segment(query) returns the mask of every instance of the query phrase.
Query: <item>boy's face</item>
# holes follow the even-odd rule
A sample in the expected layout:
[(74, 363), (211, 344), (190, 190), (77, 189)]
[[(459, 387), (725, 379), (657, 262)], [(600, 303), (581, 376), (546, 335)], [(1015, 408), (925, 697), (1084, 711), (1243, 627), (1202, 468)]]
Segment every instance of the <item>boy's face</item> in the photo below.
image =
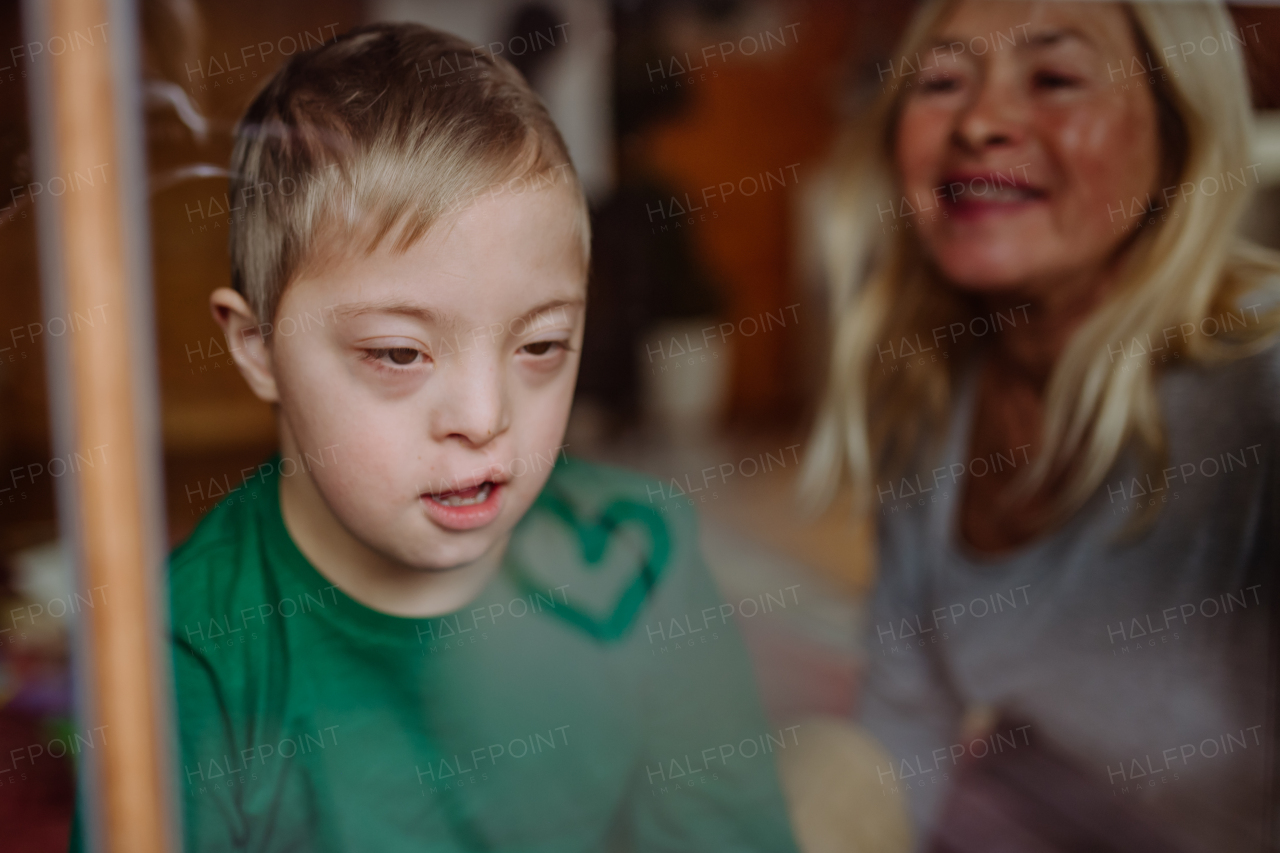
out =
[[(403, 254), (381, 245), (373, 254), (353, 256), (293, 281), (282, 296), (268, 356), (278, 398), (282, 446), (327, 462), (302, 466), (334, 518), (360, 543), (396, 563), (419, 570), (447, 569), (476, 561), (507, 536), (543, 487), (561, 445), (572, 400), (581, 347), (587, 276), (574, 224), (575, 202), (568, 189), (561, 184), (539, 191), (485, 198), (454, 218), (440, 222)], [(289, 335), (288, 317), (297, 321), (297, 331)]]

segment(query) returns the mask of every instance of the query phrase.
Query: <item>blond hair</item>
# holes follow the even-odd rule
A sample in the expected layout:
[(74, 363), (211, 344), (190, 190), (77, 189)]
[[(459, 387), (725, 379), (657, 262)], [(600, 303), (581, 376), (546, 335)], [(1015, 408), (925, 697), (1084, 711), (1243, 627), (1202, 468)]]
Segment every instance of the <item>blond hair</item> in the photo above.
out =
[[(1280, 257), (1236, 238), (1235, 231), (1250, 196), (1244, 172), (1250, 161), (1251, 110), (1240, 51), (1234, 50), (1181, 57), (1182, 72), (1152, 82), (1163, 146), (1161, 178), (1182, 185), (1233, 176), (1230, 191), (1183, 194), (1178, 217), (1144, 223), (1125, 245), (1116, 288), (1076, 331), (1054, 367), (1046, 393), (1041, 452), (1025, 470), (1014, 491), (1025, 496), (1053, 481), (1057, 488), (1052, 520), (1061, 522), (1090, 498), (1130, 439), (1148, 467), (1166, 454), (1155, 384), (1157, 370), (1145, 357), (1119, 371), (1112, 362), (1117, 342), (1161, 340), (1161, 330), (1240, 310), (1235, 301), (1246, 291), (1275, 286)], [(955, 384), (977, 348), (960, 344), (949, 358), (887, 375), (876, 369), (877, 345), (970, 318), (978, 302), (941, 281), (908, 229), (881, 241), (876, 200), (896, 198), (891, 144), (904, 91), (900, 88), (881, 97), (861, 131), (847, 138), (820, 236), (832, 295), (834, 328), (829, 372), (801, 478), (801, 489), (814, 507), (827, 506), (846, 477), (852, 480), (856, 508), (867, 510), (873, 483), (896, 475), (913, 455), (938, 446), (946, 430)], [(1139, 56), (1161, 57), (1160, 48), (1236, 31), (1222, 7), (1206, 3), (1169, 2), (1127, 4)], [(1170, 345), (1184, 362), (1210, 363), (1261, 351), (1280, 325), (1276, 311), (1258, 317), (1254, 325), (1238, 313), (1245, 331), (1228, 335), (1175, 336)], [(938, 0), (925, 6), (910, 26), (897, 55), (914, 57), (957, 4), (956, 0)]]
[(265, 84), (237, 126), (230, 181), (231, 199), (244, 205), (242, 215), (232, 218), (229, 242), (233, 286), (245, 297), (261, 322), (271, 322), (285, 286), (308, 268), (341, 251), (373, 251), (386, 238), (401, 252), (423, 236), (433, 224), (482, 197), (521, 192), (567, 182), (577, 202), (576, 228), (585, 260), (590, 249), (586, 201), (563, 140), (539, 98), (511, 64), (455, 36), (416, 24), (376, 24), (351, 30), (334, 41), (294, 56)]

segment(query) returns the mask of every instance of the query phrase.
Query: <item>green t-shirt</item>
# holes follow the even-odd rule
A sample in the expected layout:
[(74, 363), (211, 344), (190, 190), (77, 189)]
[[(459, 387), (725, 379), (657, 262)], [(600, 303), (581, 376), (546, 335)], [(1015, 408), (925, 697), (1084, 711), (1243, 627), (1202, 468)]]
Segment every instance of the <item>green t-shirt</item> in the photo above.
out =
[(424, 620), (387, 615), (356, 602), (322, 576), (298, 550), (282, 522), (276, 473), (250, 480), (214, 509), (171, 557), (172, 624), (187, 851), (221, 851), (548, 851), (795, 851), (775, 771), (775, 753), (797, 743), (797, 729), (770, 728), (761, 711), (742, 642), (698, 552), (696, 529), (688, 510), (662, 514), (650, 503), (644, 478), (571, 459), (556, 465), (543, 492), (514, 532), (501, 570), (476, 600), (456, 613)]

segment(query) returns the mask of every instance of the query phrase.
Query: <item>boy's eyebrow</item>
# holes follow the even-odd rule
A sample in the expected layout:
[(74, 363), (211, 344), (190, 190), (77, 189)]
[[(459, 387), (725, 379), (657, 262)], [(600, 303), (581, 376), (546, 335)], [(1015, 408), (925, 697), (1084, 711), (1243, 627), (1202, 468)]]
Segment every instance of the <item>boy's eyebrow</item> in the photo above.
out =
[(585, 304), (585, 300), (581, 298), (574, 299), (553, 299), (534, 307), (520, 316), (510, 321), (509, 326), (519, 322), (526, 322), (542, 314), (548, 313), (560, 308), (576, 308)]
[[(337, 307), (335, 313), (344, 317), (355, 317), (365, 314), (374, 313), (407, 316), (431, 325), (442, 326), (447, 324), (440, 313), (427, 307), (410, 303), (394, 302), (362, 302), (348, 304)], [(560, 308), (576, 308), (586, 304), (583, 298), (569, 299), (557, 298), (541, 303), (513, 320), (507, 325), (527, 321)]]
[(348, 317), (354, 317), (370, 313), (378, 313), (408, 316), (430, 324), (440, 325), (442, 320), (441, 316), (438, 312), (426, 307), (409, 303), (379, 302), (363, 302), (344, 305), (335, 309), (335, 313)]

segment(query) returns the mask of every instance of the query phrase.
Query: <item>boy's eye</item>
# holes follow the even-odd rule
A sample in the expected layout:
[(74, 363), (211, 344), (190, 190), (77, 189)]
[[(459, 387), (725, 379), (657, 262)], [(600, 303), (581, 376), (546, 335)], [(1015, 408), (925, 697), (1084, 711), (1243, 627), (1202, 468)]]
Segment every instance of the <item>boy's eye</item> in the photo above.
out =
[(523, 346), (522, 350), (532, 355), (537, 356), (545, 355), (555, 347), (564, 345), (558, 341), (540, 341)]
[(399, 366), (406, 366), (417, 362), (422, 354), (419, 350), (409, 347), (397, 347), (393, 348), (374, 349), (369, 351), (373, 359), (379, 361), (388, 361)]

